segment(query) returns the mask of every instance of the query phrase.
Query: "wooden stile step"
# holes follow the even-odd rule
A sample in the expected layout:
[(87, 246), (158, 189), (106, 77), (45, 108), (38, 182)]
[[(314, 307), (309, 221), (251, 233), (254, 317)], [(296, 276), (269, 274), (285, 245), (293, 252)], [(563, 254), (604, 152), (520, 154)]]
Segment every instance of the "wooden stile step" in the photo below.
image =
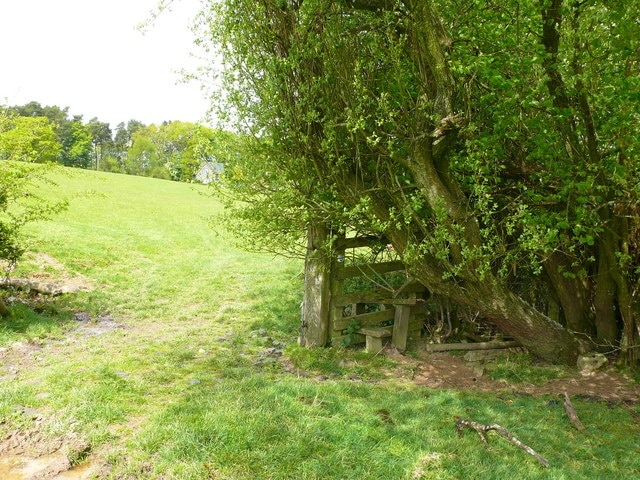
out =
[(383, 348), (383, 338), (390, 338), (392, 335), (392, 327), (380, 327), (378, 328), (364, 327), (355, 332), (366, 336), (366, 351), (370, 353), (379, 353)]

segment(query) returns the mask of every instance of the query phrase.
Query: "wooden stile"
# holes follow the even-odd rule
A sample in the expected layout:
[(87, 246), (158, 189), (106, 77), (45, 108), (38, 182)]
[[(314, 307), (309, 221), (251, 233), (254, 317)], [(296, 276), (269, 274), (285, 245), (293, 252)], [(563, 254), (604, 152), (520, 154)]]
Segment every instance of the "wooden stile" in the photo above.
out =
[[(308, 247), (305, 265), (305, 289), (302, 307), (301, 345), (312, 347), (341, 343), (347, 338), (349, 343), (366, 340), (367, 350), (377, 353), (382, 349), (384, 339), (390, 338), (393, 346), (403, 352), (410, 341), (419, 338), (425, 312), (424, 297), (427, 292), (424, 286), (409, 279), (401, 286), (391, 287), (383, 276), (397, 272), (406, 273), (404, 264), (396, 260), (357, 264), (345, 264), (347, 250), (369, 247), (381, 239), (370, 237), (337, 238), (333, 243), (333, 250), (329, 253), (325, 246), (330, 235), (328, 228), (317, 227), (309, 229)], [(359, 292), (344, 294), (345, 280), (360, 278), (376, 286)]]
[[(410, 339), (415, 340), (419, 338), (422, 326), (422, 319), (426, 312), (422, 298), (427, 290), (419, 282), (410, 281), (395, 290), (383, 284), (360, 292), (344, 294), (345, 281), (354, 278), (361, 278), (375, 282), (380, 280), (382, 275), (397, 272), (405, 272), (405, 265), (399, 261), (387, 261), (368, 264), (345, 265), (346, 250), (367, 247), (377, 238), (370, 237), (338, 238), (334, 244), (334, 257), (331, 262), (329, 314), (330, 341), (334, 344), (342, 343), (346, 339), (351, 343), (365, 339), (368, 351), (376, 353), (382, 348), (382, 343), (385, 338), (391, 338), (392, 345), (400, 351), (405, 351)], [(346, 332), (355, 325), (359, 326), (359, 330)], [(350, 314), (344, 315), (345, 309), (350, 309)], [(379, 310), (371, 311), (374, 307)]]

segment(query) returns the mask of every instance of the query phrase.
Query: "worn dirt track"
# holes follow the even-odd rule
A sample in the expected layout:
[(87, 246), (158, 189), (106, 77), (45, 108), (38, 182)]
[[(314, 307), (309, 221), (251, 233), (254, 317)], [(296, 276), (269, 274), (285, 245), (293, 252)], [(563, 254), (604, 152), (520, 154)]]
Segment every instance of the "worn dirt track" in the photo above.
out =
[(416, 359), (390, 351), (386, 353), (406, 368), (409, 367), (412, 372), (412, 380), (415, 384), (431, 388), (495, 392), (506, 391), (536, 396), (549, 395), (560, 395), (566, 392), (571, 396), (588, 398), (595, 401), (633, 403), (640, 403), (640, 386), (630, 378), (619, 372), (612, 366), (588, 375), (582, 375), (577, 369), (573, 370), (569, 369), (563, 378), (549, 380), (540, 384), (511, 384), (503, 380), (493, 380), (476, 365), (466, 362), (462, 356), (445, 353), (427, 353), (419, 351)]

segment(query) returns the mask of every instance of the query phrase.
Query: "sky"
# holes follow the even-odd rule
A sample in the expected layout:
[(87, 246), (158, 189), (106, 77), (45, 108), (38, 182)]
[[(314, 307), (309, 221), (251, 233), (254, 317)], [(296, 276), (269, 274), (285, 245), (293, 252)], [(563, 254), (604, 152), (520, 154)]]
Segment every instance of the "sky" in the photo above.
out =
[(0, 0), (0, 105), (21, 105), (32, 101), (69, 108), (69, 115), (82, 115), (86, 122), (95, 117), (101, 121), (110, 123), (113, 129), (119, 123), (134, 119), (150, 124), (170, 120), (203, 122), (209, 105), (197, 82), (183, 83), (180, 71), (194, 69), (197, 63), (193, 54), (197, 52), (190, 26), (198, 10), (199, 0), (174, 0), (170, 11), (164, 11), (144, 33), (135, 28), (150, 17), (150, 13), (160, 0)]

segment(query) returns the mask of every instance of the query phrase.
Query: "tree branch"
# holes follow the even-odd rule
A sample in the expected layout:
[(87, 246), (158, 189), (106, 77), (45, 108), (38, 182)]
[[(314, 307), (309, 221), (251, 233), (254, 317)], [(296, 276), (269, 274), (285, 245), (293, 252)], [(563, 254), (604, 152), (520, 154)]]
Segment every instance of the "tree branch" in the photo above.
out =
[(583, 433), (587, 433), (586, 429), (578, 417), (574, 407), (569, 396), (567, 392), (563, 392), (564, 400), (564, 406), (568, 416), (571, 422), (577, 430)]
[(530, 447), (519, 440), (506, 429), (498, 424), (485, 425), (469, 420), (456, 417), (456, 425), (458, 436), (462, 436), (464, 427), (468, 427), (474, 429), (478, 434), (485, 445), (489, 445), (486, 439), (486, 433), (491, 430), (495, 431), (500, 435), (511, 443), (522, 449), (536, 458), (542, 466), (546, 467), (550, 466), (547, 460)]
[(359, 10), (377, 11), (380, 10), (393, 10), (395, 3), (393, 0), (343, 0), (343, 3), (347, 6)]
[[(558, 54), (561, 37), (560, 29), (563, 21), (562, 12), (563, 4), (563, 0), (551, 0), (550, 5), (542, 10), (542, 36), (541, 41), (546, 53), (542, 63), (545, 72), (548, 78), (546, 82), (547, 88), (552, 98), (553, 105), (562, 111), (568, 110), (571, 106), (571, 103), (564, 80), (559, 69), (559, 63)], [(567, 119), (567, 128), (560, 128), (568, 143), (568, 153), (572, 158), (580, 152), (578, 138), (576, 134), (576, 127), (573, 119), (570, 115)]]

